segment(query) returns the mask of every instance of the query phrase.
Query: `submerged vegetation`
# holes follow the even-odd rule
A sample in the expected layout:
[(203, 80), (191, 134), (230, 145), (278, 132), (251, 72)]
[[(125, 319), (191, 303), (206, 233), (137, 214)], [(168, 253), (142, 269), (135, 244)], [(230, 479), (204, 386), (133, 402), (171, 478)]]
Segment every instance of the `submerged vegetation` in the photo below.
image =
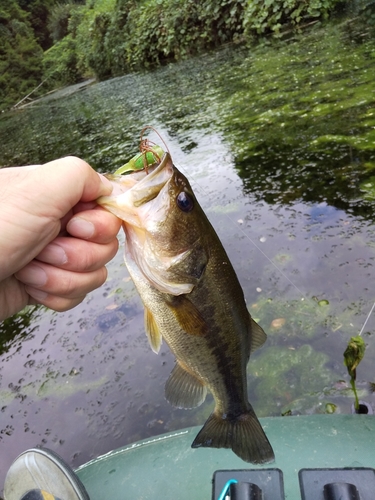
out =
[(355, 408), (358, 413), (359, 409), (359, 401), (356, 386), (356, 370), (359, 364), (363, 358), (365, 353), (366, 347), (365, 343), (362, 337), (359, 335), (353, 338), (352, 336), (344, 353), (344, 362), (347, 368), (349, 374), (351, 378), (350, 383), (355, 396)]
[[(81, 79), (94, 76), (100, 80), (171, 61), (179, 60), (228, 43), (252, 43), (260, 37), (270, 34), (277, 37), (297, 31), (318, 21), (324, 21), (334, 12), (343, 12), (351, 2), (343, 0), (237, 0), (204, 0), (200, 2), (193, 0), (144, 0), (137, 2), (133, 0), (29, 0), (10, 0), (0, 7), (0, 109), (14, 104), (44, 81), (39, 93), (60, 86), (75, 83)], [(366, 0), (355, 2), (359, 11), (367, 5)]]

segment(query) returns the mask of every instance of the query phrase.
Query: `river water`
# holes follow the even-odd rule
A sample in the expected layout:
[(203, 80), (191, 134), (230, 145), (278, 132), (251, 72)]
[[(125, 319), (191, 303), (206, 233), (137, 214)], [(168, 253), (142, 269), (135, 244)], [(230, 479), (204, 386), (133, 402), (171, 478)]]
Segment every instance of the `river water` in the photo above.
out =
[[(4, 114), (0, 120), (0, 166), (34, 164), (71, 154), (82, 157), (100, 171), (114, 171), (137, 152), (141, 127), (152, 124), (165, 139), (175, 162), (188, 178), (230, 257), (240, 279), (251, 314), (268, 334), (268, 343), (251, 357), (248, 370), (249, 398), (259, 416), (316, 413), (349, 413), (354, 399), (342, 355), (351, 336), (362, 333), (368, 349), (357, 371), (360, 398), (375, 405), (368, 383), (375, 382), (374, 316), (370, 312), (375, 299), (373, 274), (375, 239), (375, 42), (344, 25), (317, 29), (293, 39), (252, 48), (231, 47), (177, 64), (171, 64), (148, 73), (140, 73), (53, 94), (16, 113)], [(164, 384), (175, 362), (165, 345), (156, 356), (148, 346), (143, 327), (143, 309), (122, 260), (121, 250), (109, 266), (109, 280), (72, 311), (58, 314), (41, 308), (31, 309), (0, 324), (0, 482), (16, 454), (39, 443), (53, 449), (74, 466), (130, 442), (186, 426), (203, 424), (212, 409), (212, 397), (196, 410), (175, 410), (164, 400)]]

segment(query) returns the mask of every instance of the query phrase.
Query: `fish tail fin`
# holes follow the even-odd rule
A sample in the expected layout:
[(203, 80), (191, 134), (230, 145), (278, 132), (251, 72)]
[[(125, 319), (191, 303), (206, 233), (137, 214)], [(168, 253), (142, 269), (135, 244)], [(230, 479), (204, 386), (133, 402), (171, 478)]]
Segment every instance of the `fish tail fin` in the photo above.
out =
[(192, 445), (193, 448), (203, 447), (226, 448), (231, 448), (243, 461), (259, 464), (270, 462), (275, 459), (273, 450), (253, 410), (250, 410), (234, 418), (223, 418), (222, 416), (212, 413), (196, 437)]

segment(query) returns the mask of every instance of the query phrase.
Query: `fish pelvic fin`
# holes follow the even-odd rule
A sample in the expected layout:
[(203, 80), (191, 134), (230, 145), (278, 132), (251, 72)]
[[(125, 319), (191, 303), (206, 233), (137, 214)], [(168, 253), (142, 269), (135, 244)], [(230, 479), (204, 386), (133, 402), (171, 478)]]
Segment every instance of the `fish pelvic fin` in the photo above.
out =
[(197, 436), (192, 444), (192, 448), (204, 447), (225, 448), (230, 448), (244, 461), (256, 464), (261, 464), (273, 461), (275, 458), (273, 450), (253, 410), (252, 409), (234, 418), (223, 418), (222, 416), (212, 413)]
[(267, 339), (267, 336), (263, 329), (253, 320), (250, 315), (250, 322), (251, 348), (251, 352), (255, 351), (255, 350), (263, 345)]
[(152, 349), (156, 354), (159, 352), (162, 342), (162, 337), (154, 317), (147, 307), (145, 307), (144, 314), (144, 318), (145, 328), (148, 340), (150, 345)]
[(176, 407), (188, 409), (196, 407), (203, 403), (206, 397), (207, 389), (200, 380), (187, 371), (177, 362), (172, 371), (165, 385), (165, 396), (169, 403)]

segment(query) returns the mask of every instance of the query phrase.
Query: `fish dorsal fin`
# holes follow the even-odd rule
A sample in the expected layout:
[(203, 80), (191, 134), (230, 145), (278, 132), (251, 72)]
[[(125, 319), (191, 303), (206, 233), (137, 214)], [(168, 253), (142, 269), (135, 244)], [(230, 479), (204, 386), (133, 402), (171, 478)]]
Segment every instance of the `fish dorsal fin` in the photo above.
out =
[(153, 315), (147, 307), (145, 307), (144, 314), (144, 320), (146, 333), (151, 347), (154, 352), (157, 353), (159, 352), (162, 342), (162, 337), (159, 331), (159, 329)]
[(207, 389), (200, 380), (188, 372), (177, 362), (172, 371), (165, 385), (165, 396), (169, 403), (176, 407), (188, 409), (196, 407), (203, 403), (207, 393)]
[(168, 305), (173, 312), (181, 328), (187, 333), (191, 335), (196, 335), (200, 336), (205, 335), (208, 331), (208, 326), (205, 321), (201, 314), (193, 303), (185, 296), (181, 295), (173, 298), (172, 302), (168, 303)]
[(250, 315), (250, 326), (251, 344), (251, 348), (250, 352), (254, 351), (265, 343), (267, 336), (263, 329), (253, 320)]

